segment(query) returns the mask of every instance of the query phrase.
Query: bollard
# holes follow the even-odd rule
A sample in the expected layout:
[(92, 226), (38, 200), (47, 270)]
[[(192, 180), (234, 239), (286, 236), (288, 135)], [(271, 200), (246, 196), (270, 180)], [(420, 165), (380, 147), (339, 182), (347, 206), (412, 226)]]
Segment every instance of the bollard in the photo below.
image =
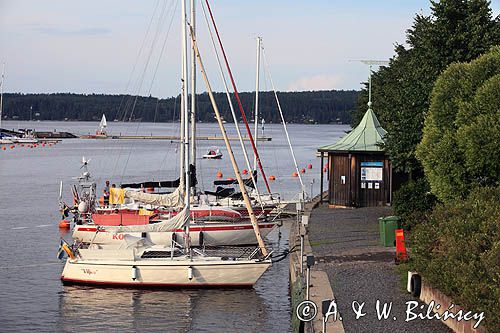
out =
[(315, 264), (315, 260), (314, 255), (307, 255), (306, 263), (307, 265), (306, 285), (306, 300), (309, 300), (310, 278), (310, 268)]

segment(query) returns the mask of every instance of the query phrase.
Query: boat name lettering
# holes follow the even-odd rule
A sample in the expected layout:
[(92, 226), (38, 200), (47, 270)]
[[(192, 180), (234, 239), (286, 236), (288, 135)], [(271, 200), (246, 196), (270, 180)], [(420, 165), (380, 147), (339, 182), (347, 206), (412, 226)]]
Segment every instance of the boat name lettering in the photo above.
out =
[(97, 270), (93, 270), (85, 268), (81, 270), (84, 271), (82, 272), (89, 275), (93, 275), (97, 273)]

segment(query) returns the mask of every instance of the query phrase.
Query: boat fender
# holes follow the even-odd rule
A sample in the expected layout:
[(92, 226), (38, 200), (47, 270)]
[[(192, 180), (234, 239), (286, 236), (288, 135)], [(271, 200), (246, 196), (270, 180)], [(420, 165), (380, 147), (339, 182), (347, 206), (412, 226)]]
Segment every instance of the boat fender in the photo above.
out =
[(191, 281), (193, 278), (193, 270), (192, 266), (189, 266), (188, 269), (188, 279)]
[(204, 243), (204, 235), (203, 231), (200, 231), (199, 234), (199, 246), (202, 247), (203, 247)]
[(417, 297), (419, 297), (421, 293), (421, 276), (418, 274), (413, 274), (411, 277), (410, 284), (410, 288), (412, 296)]
[(86, 202), (82, 201), (78, 204), (78, 211), (81, 213), (86, 213), (88, 209), (88, 206)]
[(66, 254), (67, 254), (70, 259), (75, 259), (75, 257), (74, 253), (70, 247), (65, 241), (62, 246), (62, 248)]
[(131, 276), (133, 281), (135, 281), (138, 277), (138, 268), (136, 266), (132, 266), (132, 276)]

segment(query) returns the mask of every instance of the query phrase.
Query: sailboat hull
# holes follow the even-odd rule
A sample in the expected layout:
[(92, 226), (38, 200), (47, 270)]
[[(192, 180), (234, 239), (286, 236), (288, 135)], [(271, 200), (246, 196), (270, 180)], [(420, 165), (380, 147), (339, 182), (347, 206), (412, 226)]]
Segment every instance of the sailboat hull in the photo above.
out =
[(112, 260), (93, 260), (67, 259), (61, 278), (64, 285), (75, 284), (142, 288), (187, 288), (234, 287), (252, 287), (271, 265), (270, 260), (261, 261), (251, 260), (220, 260), (222, 259), (193, 260), (185, 259), (179, 260), (173, 259), (142, 259), (126, 261)]
[[(207, 223), (203, 224), (191, 224), (190, 229), (191, 244), (197, 246), (202, 244), (213, 246), (227, 246), (252, 245), (257, 243), (253, 226), (249, 223)], [(123, 243), (125, 235), (129, 235), (137, 237), (144, 237), (141, 232), (114, 233), (106, 231), (105, 227), (97, 233), (97, 226), (93, 225), (76, 225), (72, 236), (74, 240), (101, 245), (115, 245), (119, 246)], [(183, 237), (183, 230), (178, 229), (172, 232), (151, 232), (144, 236), (153, 243), (163, 245), (170, 245), (173, 235), (176, 234), (177, 242), (182, 243)], [(262, 237), (267, 236), (277, 224), (268, 222), (259, 224)]]

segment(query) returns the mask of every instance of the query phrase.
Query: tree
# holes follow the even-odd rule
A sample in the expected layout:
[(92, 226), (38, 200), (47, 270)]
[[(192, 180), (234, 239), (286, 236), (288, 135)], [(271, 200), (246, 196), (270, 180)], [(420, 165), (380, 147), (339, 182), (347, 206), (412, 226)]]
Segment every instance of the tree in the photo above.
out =
[(500, 168), (500, 46), (496, 46), (488, 53), (469, 63), (456, 63), (449, 66), (439, 77), (433, 90), (431, 106), (425, 120), (422, 142), (418, 145), (417, 156), (421, 162), (433, 193), (442, 201), (446, 202), (466, 198), (474, 187), (499, 186)]
[[(373, 108), (382, 125), (388, 132), (385, 149), (389, 154), (396, 170), (419, 175), (422, 171), (421, 166), (415, 155), (416, 146), (421, 141), (424, 117), (429, 108), (431, 92), (437, 77), (450, 63), (461, 61), (469, 61), (484, 53), (492, 46), (500, 44), (500, 18), (493, 19), (489, 0), (444, 0), (440, 1), (431, 1), (431, 16), (417, 15), (412, 26), (407, 32), (406, 42), (409, 46), (396, 45), (395, 54), (388, 67), (383, 67), (372, 75)], [(355, 125), (366, 109), (367, 93), (365, 88), (360, 95), (357, 112), (352, 118)]]

